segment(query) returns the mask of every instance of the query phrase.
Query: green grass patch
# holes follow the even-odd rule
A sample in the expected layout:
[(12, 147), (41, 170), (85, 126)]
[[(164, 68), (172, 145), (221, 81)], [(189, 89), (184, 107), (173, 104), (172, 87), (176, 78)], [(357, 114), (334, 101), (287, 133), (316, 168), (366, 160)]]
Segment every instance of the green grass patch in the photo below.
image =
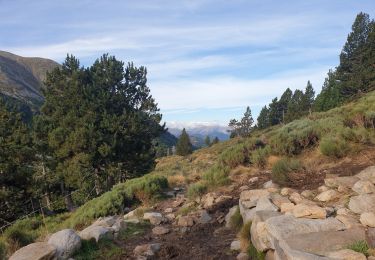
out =
[(319, 146), (322, 154), (331, 157), (341, 158), (347, 155), (350, 150), (350, 147), (347, 141), (341, 138), (336, 138), (328, 137), (322, 139)]
[(360, 253), (364, 254), (365, 256), (369, 256), (368, 252), (369, 248), (369, 247), (366, 241), (362, 240), (360, 241), (358, 241), (348, 246), (347, 248)]
[(292, 172), (296, 172), (302, 170), (303, 167), (300, 161), (296, 160), (297, 159), (282, 158), (273, 165), (271, 175), (271, 179), (276, 183), (283, 185), (287, 184), (290, 180), (288, 175)]
[(93, 240), (87, 241), (83, 240), (82, 242), (82, 246), (78, 253), (74, 254), (74, 259), (78, 260), (99, 259), (120, 259), (122, 254), (123, 254), (123, 249), (115, 244), (112, 240), (103, 240), (98, 243), (98, 244)]
[(151, 228), (151, 224), (150, 223), (145, 221), (146, 222), (141, 222), (137, 224), (133, 223), (127, 223), (127, 225), (126, 229), (125, 229), (119, 233), (118, 239), (121, 240), (128, 240), (134, 237), (136, 237), (145, 234), (147, 230)]
[(242, 224), (243, 226), (243, 222), (242, 215), (240, 214), (240, 210), (238, 206), (235, 212), (231, 217), (229, 221), (232, 228), (237, 231), (241, 230)]
[(189, 186), (187, 192), (187, 196), (192, 199), (196, 198), (206, 193), (207, 191), (207, 185), (205, 183), (201, 182), (196, 182), (198, 183), (194, 183), (190, 185)]
[(248, 161), (248, 151), (245, 145), (244, 144), (240, 144), (229, 148), (223, 151), (219, 157), (219, 163), (223, 165), (228, 167), (232, 169), (239, 165), (244, 164)]
[(268, 146), (266, 147), (257, 149), (252, 152), (250, 158), (250, 162), (256, 166), (260, 168), (264, 168), (266, 166), (268, 155), (269, 157), (270, 151), (270, 147)]
[(229, 175), (230, 169), (229, 167), (220, 164), (216, 164), (203, 174), (202, 178), (206, 183), (208, 186), (212, 187), (216, 187), (225, 185), (229, 183), (230, 183)]
[(252, 243), (250, 243), (248, 249), (247, 248), (247, 253), (250, 257), (250, 259), (259, 260), (264, 260), (265, 258), (265, 254), (266, 253), (262, 252), (257, 251), (257, 250)]

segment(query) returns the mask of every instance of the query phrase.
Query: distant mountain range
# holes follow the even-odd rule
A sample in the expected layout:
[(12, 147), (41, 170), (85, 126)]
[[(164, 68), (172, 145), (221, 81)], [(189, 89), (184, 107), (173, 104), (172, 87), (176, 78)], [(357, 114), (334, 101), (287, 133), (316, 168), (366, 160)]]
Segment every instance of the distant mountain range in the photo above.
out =
[(60, 66), (57, 62), (49, 59), (39, 58), (28, 58), (19, 56), (8, 52), (0, 51), (0, 94), (15, 98), (29, 104), (41, 103), (44, 99), (40, 90), (44, 87), (43, 82), (46, 76), (46, 72), (54, 69), (55, 67)]
[(206, 146), (204, 141), (207, 135), (212, 140), (217, 136), (221, 141), (229, 139), (228, 127), (221, 125), (217, 123), (205, 122), (179, 123), (174, 122), (167, 123), (168, 131), (175, 136), (179, 137), (183, 128), (185, 128), (190, 137), (191, 141), (194, 146), (199, 147)]

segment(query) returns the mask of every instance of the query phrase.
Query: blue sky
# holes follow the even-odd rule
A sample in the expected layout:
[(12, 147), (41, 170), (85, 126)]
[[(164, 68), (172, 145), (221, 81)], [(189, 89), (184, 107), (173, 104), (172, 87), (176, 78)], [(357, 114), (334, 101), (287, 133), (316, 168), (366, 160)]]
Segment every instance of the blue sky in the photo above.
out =
[(320, 91), (322, 83), (328, 70), (338, 65), (338, 56), (357, 13), (364, 11), (374, 18), (375, 4), (374, 0), (285, 0), (281, 1), (259, 0), (195, 0), (162, 1), (158, 0), (142, 1), (67, 0), (63, 1), (51, 0), (0, 0), (0, 49), (24, 56), (39, 56), (62, 62), (68, 52), (80, 59), (83, 65), (89, 65), (103, 53), (109, 53), (126, 62), (130, 61), (148, 67), (148, 84), (167, 122), (209, 122), (225, 124), (232, 118), (241, 116), (248, 105), (252, 108), (255, 118), (262, 106), (268, 103), (275, 96), (279, 96), (288, 86), (292, 89), (305, 87), (307, 80), (311, 81), (316, 91)]

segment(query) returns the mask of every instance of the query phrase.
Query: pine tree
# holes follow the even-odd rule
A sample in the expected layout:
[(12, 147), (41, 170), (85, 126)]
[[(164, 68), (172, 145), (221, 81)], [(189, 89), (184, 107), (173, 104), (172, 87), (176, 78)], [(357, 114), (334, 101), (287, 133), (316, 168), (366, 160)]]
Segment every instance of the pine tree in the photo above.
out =
[(211, 141), (209, 136), (207, 135), (205, 139), (205, 142), (206, 146), (211, 146)]
[(251, 131), (252, 131), (252, 126), (254, 122), (251, 111), (250, 107), (247, 107), (243, 117), (242, 117), (240, 121), (238, 121), (235, 119), (231, 119), (228, 125), (231, 129), (232, 130), (229, 130), (231, 139), (232, 138), (238, 136), (244, 137), (249, 136)]
[(185, 156), (191, 154), (193, 149), (189, 136), (185, 129), (186, 128), (184, 128), (178, 140), (176, 147), (176, 154), (181, 156)]
[(310, 113), (312, 112), (312, 108), (314, 104), (315, 98), (315, 92), (312, 85), (310, 81), (308, 81), (307, 84), (306, 89), (305, 87), (304, 98), (303, 111), (305, 112), (304, 114)]
[(264, 106), (261, 110), (259, 115), (257, 119), (257, 127), (260, 129), (264, 129), (270, 126), (269, 114), (269, 110), (267, 106)]
[(277, 104), (278, 118), (279, 116), (278, 120), (281, 124), (282, 121), (284, 124), (285, 120), (285, 115), (287, 114), (288, 110), (288, 106), (292, 98), (293, 94), (293, 92), (288, 88), (287, 88), (280, 98), (280, 99)]
[(288, 105), (288, 111), (286, 115), (285, 116), (285, 120), (286, 122), (290, 122), (294, 120), (299, 118), (305, 114), (304, 107), (304, 94), (302, 90), (296, 89), (293, 94), (292, 98), (289, 104)]
[(46, 76), (45, 102), (41, 110), (40, 120), (45, 124), (45, 128), (37, 130), (36, 135), (40, 137), (40, 143), (47, 143), (52, 156), (57, 161), (52, 170), (58, 175), (61, 181), (61, 193), (69, 198), (70, 191), (79, 189), (83, 197), (90, 198), (93, 187), (97, 195), (109, 189), (116, 183), (148, 172), (154, 165), (155, 152), (153, 150), (152, 140), (160, 135), (165, 127), (160, 126), (161, 115), (147, 85), (147, 70), (143, 67), (138, 68), (129, 63), (124, 70), (124, 64), (111, 56), (104, 55), (88, 68), (80, 67), (79, 61), (74, 56), (68, 56), (61, 68), (57, 68)]
[(21, 114), (13, 112), (9, 112), (6, 108), (5, 104), (0, 99), (0, 225), (4, 224), (2, 220), (11, 221), (29, 210), (31, 211), (31, 206), (28, 202), (32, 196), (32, 181), (33, 175), (32, 162), (36, 153), (32, 149), (32, 140), (29, 133), (30, 129), (23, 123)]

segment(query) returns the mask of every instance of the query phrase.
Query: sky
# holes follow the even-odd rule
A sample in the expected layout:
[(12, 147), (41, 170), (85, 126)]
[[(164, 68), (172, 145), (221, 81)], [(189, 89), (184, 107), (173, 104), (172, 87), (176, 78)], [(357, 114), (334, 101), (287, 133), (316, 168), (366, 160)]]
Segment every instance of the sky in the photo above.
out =
[(148, 1), (112, 0), (0, 0), (0, 50), (8, 51), (22, 56), (50, 58), (60, 63), (64, 61), (67, 53), (75, 55), (84, 66), (89, 66), (105, 52), (126, 63), (132, 61), (137, 66), (146, 66), (148, 70), (148, 85), (160, 108), (165, 121), (181, 125), (199, 123), (226, 125), (231, 118), (240, 118), (248, 105), (256, 118), (262, 106), (268, 104), (273, 97), (280, 96), (287, 87), (303, 89), (309, 79), (318, 94), (329, 68), (337, 67), (339, 54), (357, 14), (362, 11), (375, 18), (375, 0), (273, 0), (152, 0)]

